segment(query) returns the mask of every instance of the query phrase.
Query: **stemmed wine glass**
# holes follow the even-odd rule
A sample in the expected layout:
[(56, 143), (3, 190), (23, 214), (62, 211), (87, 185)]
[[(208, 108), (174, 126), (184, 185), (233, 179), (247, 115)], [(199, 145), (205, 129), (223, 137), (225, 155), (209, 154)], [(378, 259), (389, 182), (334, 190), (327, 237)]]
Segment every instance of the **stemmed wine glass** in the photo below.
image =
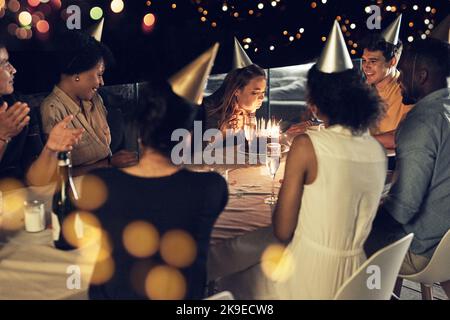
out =
[(264, 202), (266, 204), (273, 205), (277, 202), (278, 198), (275, 194), (274, 190), (275, 176), (278, 169), (280, 165), (281, 153), (281, 144), (277, 143), (268, 143), (266, 149), (266, 165), (269, 171), (269, 173), (272, 178), (272, 189), (271, 196), (265, 199)]

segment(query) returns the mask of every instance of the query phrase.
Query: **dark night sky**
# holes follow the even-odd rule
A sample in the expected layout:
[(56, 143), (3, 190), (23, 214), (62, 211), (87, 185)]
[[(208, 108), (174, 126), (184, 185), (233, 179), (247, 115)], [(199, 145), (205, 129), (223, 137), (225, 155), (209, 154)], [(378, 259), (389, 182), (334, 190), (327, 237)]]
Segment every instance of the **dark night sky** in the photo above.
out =
[[(228, 72), (231, 65), (232, 39), (234, 35), (240, 40), (249, 37), (253, 39), (247, 52), (254, 62), (264, 67), (271, 67), (291, 65), (307, 62), (318, 56), (323, 46), (321, 36), (327, 36), (333, 22), (337, 15), (342, 16), (341, 25), (346, 25), (351, 33), (346, 39), (358, 42), (368, 32), (365, 21), (369, 15), (363, 10), (366, 6), (378, 3), (382, 9), (382, 28), (386, 27), (401, 11), (403, 15), (401, 38), (405, 43), (407, 38), (412, 35), (417, 39), (427, 28), (423, 20), (427, 18), (436, 25), (449, 13), (449, 0), (410, 1), (328, 0), (324, 5), (321, 0), (316, 1), (317, 6), (313, 9), (311, 5), (314, 1), (296, 0), (280, 0), (276, 7), (272, 7), (270, 0), (153, 0), (149, 7), (144, 0), (125, 0), (125, 10), (119, 14), (112, 13), (109, 7), (111, 0), (97, 1), (93, 0), (63, 1), (61, 10), (72, 4), (78, 4), (82, 9), (82, 28), (86, 29), (95, 22), (89, 16), (89, 9), (96, 5), (102, 7), (105, 14), (105, 27), (102, 41), (112, 49), (118, 64), (105, 75), (107, 84), (127, 83), (145, 80), (148, 75), (168, 76), (197, 56), (216, 41), (222, 42), (213, 72), (217, 73)], [(16, 21), (16, 14), (6, 11), (6, 15), (0, 19), (0, 34), (10, 40), (11, 60), (17, 68), (16, 85), (18, 90), (26, 93), (50, 90), (56, 79), (51, 51), (52, 37), (65, 27), (65, 23), (60, 16), (60, 12), (54, 11), (46, 18), (50, 23), (49, 39), (45, 41), (37, 39), (35, 33), (31, 40), (19, 40), (7, 34), (7, 25)], [(157, 20), (151, 33), (144, 33), (141, 28), (142, 18), (147, 13), (153, 13)], [(299, 28), (305, 28), (301, 38), (290, 42), (288, 37), (295, 36), (299, 32)], [(205, 22), (200, 21), (200, 17), (205, 15), (199, 12), (199, 7), (208, 11)], [(396, 12), (385, 11), (387, 5), (396, 6)], [(435, 13), (425, 11), (426, 5), (436, 9)], [(228, 9), (225, 13), (221, 8), (226, 1)], [(264, 10), (257, 9), (258, 3), (264, 3)], [(350, 23), (356, 23), (356, 29), (350, 30)], [(416, 12), (412, 7), (415, 3), (420, 7)], [(170, 7), (174, 2), (178, 6), (175, 10)], [(212, 28), (211, 22), (216, 22), (218, 27)], [(276, 46), (274, 51), (268, 50), (271, 45)], [(408, 26), (409, 22), (414, 22), (413, 29)], [(20, 1), (24, 9), (27, 1)], [(232, 16), (234, 12), (239, 12), (239, 17)], [(254, 14), (250, 15), (248, 10), (253, 10)], [(345, 24), (345, 19), (349, 19), (349, 24)], [(283, 36), (285, 29), (289, 33)], [(358, 57), (359, 51), (353, 56)]]

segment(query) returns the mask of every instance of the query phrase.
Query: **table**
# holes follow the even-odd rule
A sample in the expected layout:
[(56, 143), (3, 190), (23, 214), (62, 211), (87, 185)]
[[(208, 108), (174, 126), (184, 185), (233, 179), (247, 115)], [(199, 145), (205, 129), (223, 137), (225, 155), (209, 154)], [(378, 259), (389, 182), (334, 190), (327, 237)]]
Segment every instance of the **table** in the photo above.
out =
[[(23, 210), (18, 210), (12, 214), (5, 213), (0, 225), (12, 227), (17, 231), (0, 231), (0, 299), (87, 299), (87, 292), (98, 247), (85, 248), (67, 252), (58, 250), (53, 247), (51, 230), (47, 229), (38, 233), (29, 233), (23, 230)], [(267, 174), (265, 165), (241, 165), (239, 166), (227, 166), (230, 197), (226, 208), (215, 224), (212, 235), (208, 266), (208, 279), (217, 279), (242, 270), (259, 263), (261, 251), (273, 238), (271, 230), (267, 229), (271, 222), (271, 206), (264, 204), (264, 198), (271, 194), (271, 179)], [(25, 199), (36, 199), (45, 202), (46, 212), (51, 206), (51, 197), (56, 186), (50, 185), (43, 187), (32, 187), (15, 191), (3, 196), (5, 202), (20, 195), (16, 201), (21, 202)], [(285, 169), (283, 160), (275, 178), (276, 193)], [(79, 189), (82, 177), (75, 179), (75, 184)], [(213, 170), (223, 169), (225, 166), (212, 166)], [(76, 280), (79, 271), (79, 287)]]
[[(35, 233), (29, 233), (23, 230), (23, 210), (18, 210), (13, 213), (4, 212), (0, 225), (11, 230), (0, 229), (0, 299), (87, 299), (87, 292), (99, 246), (94, 244), (72, 251), (61, 251), (53, 248), (52, 233), (50, 229)], [(51, 198), (56, 185), (51, 185), (44, 187), (23, 189), (8, 193), (3, 195), (4, 202), (10, 201), (12, 197), (17, 202), (22, 196), (28, 199), (37, 199), (44, 202), (46, 208), (50, 208)], [(75, 183), (78, 187), (82, 179), (75, 179)], [(49, 217), (49, 212), (47, 212), (47, 220)]]

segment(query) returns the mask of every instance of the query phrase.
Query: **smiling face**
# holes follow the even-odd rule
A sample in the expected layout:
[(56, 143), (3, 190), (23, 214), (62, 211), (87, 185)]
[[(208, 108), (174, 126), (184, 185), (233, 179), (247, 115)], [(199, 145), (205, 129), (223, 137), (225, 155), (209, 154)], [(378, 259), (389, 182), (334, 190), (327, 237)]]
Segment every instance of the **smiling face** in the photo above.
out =
[(381, 50), (371, 51), (365, 48), (362, 57), (362, 67), (367, 80), (367, 83), (371, 85), (375, 85), (379, 83), (387, 77), (391, 71), (391, 67), (395, 67), (396, 62), (396, 58), (394, 56), (391, 60), (387, 61), (383, 54)]
[(0, 48), (0, 96), (12, 94), (14, 91), (14, 75), (16, 72), (16, 70), (9, 61), (9, 56), (7, 50), (4, 48)]
[(257, 77), (250, 80), (248, 84), (241, 89), (237, 89), (236, 96), (239, 107), (244, 110), (248, 113), (253, 113), (260, 108), (264, 99), (266, 90), (266, 81), (265, 77)]
[(105, 70), (105, 66), (103, 60), (98, 63), (91, 69), (74, 76), (74, 79), (78, 77), (79, 81), (75, 80), (76, 94), (80, 100), (91, 100), (94, 96), (99, 88), (104, 85), (103, 76)]

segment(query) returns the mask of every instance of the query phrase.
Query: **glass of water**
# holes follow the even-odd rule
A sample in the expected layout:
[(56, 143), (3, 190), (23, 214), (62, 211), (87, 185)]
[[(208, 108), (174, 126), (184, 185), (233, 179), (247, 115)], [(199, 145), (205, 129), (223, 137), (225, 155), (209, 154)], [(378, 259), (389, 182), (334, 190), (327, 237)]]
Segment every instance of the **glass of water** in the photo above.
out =
[(264, 203), (272, 205), (276, 203), (278, 199), (274, 191), (275, 176), (278, 169), (280, 165), (281, 153), (281, 144), (277, 143), (268, 143), (266, 147), (266, 165), (268, 169), (269, 173), (272, 178), (272, 189), (271, 196), (265, 199)]

